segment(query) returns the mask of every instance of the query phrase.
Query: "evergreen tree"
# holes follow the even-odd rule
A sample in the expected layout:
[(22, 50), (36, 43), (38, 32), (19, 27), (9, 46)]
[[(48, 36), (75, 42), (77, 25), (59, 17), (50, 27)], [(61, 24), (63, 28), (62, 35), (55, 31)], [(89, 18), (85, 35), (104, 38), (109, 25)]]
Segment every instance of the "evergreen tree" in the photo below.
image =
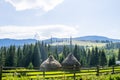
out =
[(95, 53), (94, 48), (92, 48), (92, 52), (90, 62), (90, 66), (95, 66)]
[(59, 62), (62, 63), (64, 59), (63, 56), (62, 52), (59, 56)]
[(52, 47), (49, 43), (47, 48), (48, 54), (48, 56), (53, 55), (53, 45)]
[(0, 55), (1, 59), (0, 57), (0, 64), (3, 66), (5, 66), (5, 62), (6, 58), (5, 59), (6, 51), (6, 47), (1, 47), (0, 52), (1, 57)]
[(42, 41), (42, 45), (39, 41), (38, 44), (40, 49), (41, 57), (42, 62), (47, 59), (48, 53), (46, 47), (45, 49), (45, 45)]
[(79, 48), (76, 44), (75, 47), (73, 51), (73, 53), (77, 60), (80, 61), (80, 59)]
[(108, 66), (112, 66), (113, 65), (112, 58), (110, 56)]
[(17, 50), (17, 58), (18, 56), (17, 61), (17, 66), (19, 66), (19, 67), (23, 65), (22, 62), (23, 56), (23, 52), (20, 46), (19, 46)]
[(51, 47), (48, 43), (48, 49), (47, 47), (48, 51), (49, 53), (51, 49)]
[(115, 55), (113, 55), (112, 58), (112, 65), (115, 65), (116, 59), (115, 60)]
[(7, 65), (8, 66), (13, 67), (17, 66), (17, 60), (16, 47), (11, 45), (9, 49), (8, 50)]
[(80, 57), (79, 61), (80, 60), (81, 63), (82, 61), (82, 66), (87, 66), (87, 58), (86, 60), (87, 56), (86, 51), (84, 47), (81, 47), (81, 49), (77, 51), (79, 52), (78, 57)]
[(116, 62), (115, 57), (115, 55), (114, 55), (110, 58), (109, 59), (109, 66), (115, 65), (115, 60)]
[(87, 56), (87, 62), (88, 68), (90, 65), (91, 54), (90, 49), (88, 49)]
[(101, 51), (100, 52), (100, 65), (103, 66), (107, 65), (107, 59), (105, 53), (105, 51), (103, 50)]
[(29, 45), (24, 44), (23, 49), (23, 56), (24, 56), (29, 53)]
[(39, 67), (41, 62), (41, 57), (40, 48), (38, 44), (39, 43), (36, 43), (34, 49), (32, 61), (33, 66), (35, 67)]
[(108, 66), (112, 66), (112, 59), (110, 57), (109, 60)]
[(120, 61), (120, 49), (119, 47), (118, 54), (118, 61)]
[(70, 52), (68, 47), (65, 45), (63, 47), (63, 58), (66, 58), (69, 53)]
[(59, 60), (58, 57), (58, 48), (59, 47), (55, 46), (55, 50), (54, 53), (55, 59)]
[(94, 63), (95, 66), (99, 65), (99, 56), (98, 49), (99, 48), (95, 47), (95, 55), (94, 57), (95, 61), (95, 65)]
[(23, 67), (27, 67), (29, 64), (31, 57), (30, 59), (31, 55), (29, 54), (30, 52), (30, 50), (32, 50), (30, 46), (31, 45), (26, 45), (26, 43), (23, 47), (23, 57), (19, 64)]

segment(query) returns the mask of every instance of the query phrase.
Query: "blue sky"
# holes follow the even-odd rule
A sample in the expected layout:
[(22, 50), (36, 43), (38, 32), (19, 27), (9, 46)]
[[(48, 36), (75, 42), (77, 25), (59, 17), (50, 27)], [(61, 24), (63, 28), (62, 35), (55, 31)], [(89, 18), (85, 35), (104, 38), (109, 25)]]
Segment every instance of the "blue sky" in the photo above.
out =
[(30, 38), (44, 39), (49, 38), (52, 36), (55, 37), (67, 37), (71, 36), (75, 37), (91, 35), (99, 35), (108, 37), (113, 38), (120, 39), (120, 13), (120, 0), (0, 0), (0, 36), (1, 34), (0, 38), (13, 38), (17, 39)]

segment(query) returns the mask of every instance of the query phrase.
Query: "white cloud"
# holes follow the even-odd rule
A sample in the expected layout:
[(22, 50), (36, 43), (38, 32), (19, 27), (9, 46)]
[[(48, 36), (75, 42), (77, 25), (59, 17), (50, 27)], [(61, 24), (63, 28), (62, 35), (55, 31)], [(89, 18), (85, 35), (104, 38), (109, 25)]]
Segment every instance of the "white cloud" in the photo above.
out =
[(0, 26), (0, 34), (3, 36), (0, 36), (0, 38), (7, 38), (20, 39), (35, 38), (43, 40), (44, 39), (50, 38), (51, 36), (60, 38), (74, 36), (72, 37), (76, 37), (78, 34), (78, 30), (73, 26), (59, 25), (44, 25), (42, 26)]
[(31, 9), (41, 9), (47, 12), (48, 11), (52, 10), (53, 9), (58, 5), (64, 1), (65, 0), (6, 0), (4, 1), (8, 2), (13, 5), (16, 9), (18, 11), (26, 10)]

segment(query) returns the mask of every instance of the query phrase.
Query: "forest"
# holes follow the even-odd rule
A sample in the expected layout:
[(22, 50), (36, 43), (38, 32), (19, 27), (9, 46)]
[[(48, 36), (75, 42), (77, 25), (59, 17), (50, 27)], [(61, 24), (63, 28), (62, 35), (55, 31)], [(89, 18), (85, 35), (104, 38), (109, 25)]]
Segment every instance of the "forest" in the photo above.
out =
[(120, 43), (112, 43), (110, 42), (105, 45), (107, 46), (101, 47), (94, 46), (90, 47), (82, 46), (75, 44), (77, 45), (72, 45), (72, 49), (71, 50), (70, 45), (52, 45), (48, 44), (39, 41), (34, 44), (24, 44), (24, 46), (18, 46), (12, 45), (8, 47), (1, 47), (0, 50), (0, 65), (4, 66), (5, 67), (24, 67), (29, 68), (31, 65), (34, 68), (38, 68), (43, 61), (47, 59), (49, 55), (53, 55), (57, 61), (58, 60), (61, 63), (66, 57), (69, 53), (73, 53), (74, 55), (81, 64), (82, 67), (94, 67), (98, 65), (102, 66), (102, 67), (106, 66), (110, 66), (115, 65), (116, 60), (120, 60)]

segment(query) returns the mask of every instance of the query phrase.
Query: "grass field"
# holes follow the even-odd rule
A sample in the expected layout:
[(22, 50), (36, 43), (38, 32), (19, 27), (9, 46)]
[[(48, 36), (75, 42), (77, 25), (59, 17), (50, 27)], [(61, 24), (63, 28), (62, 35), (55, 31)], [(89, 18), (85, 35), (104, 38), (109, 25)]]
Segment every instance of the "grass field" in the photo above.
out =
[[(100, 76), (96, 76), (96, 70), (95, 68), (91, 69), (83, 69), (79, 71), (74, 72), (76, 71), (56, 71), (42, 72), (38, 70), (24, 69), (23, 68), (21, 69), (3, 70), (2, 73), (3, 73), (2, 76), (2, 80), (32, 80), (30, 79), (35, 80), (74, 80), (74, 76), (76, 80), (81, 80), (79, 79), (86, 80), (120, 80), (120, 73), (119, 75), (120, 71), (120, 67), (115, 67), (114, 70), (116, 74), (111, 74), (112, 72), (112, 68), (110, 67), (108, 68), (101, 69), (103, 68), (101, 68), (99, 72), (100, 72)], [(75, 72), (75, 74), (73, 73)]]
[[(72, 44), (75, 45), (76, 44), (80, 46), (89, 46), (87, 47), (95, 46), (102, 47), (106, 45), (106, 43), (102, 43), (98, 42), (100, 43), (88, 41), (74, 41), (73, 39)], [(53, 45), (69, 45), (71, 43), (67, 42), (57, 42), (55, 43), (51, 44)]]

